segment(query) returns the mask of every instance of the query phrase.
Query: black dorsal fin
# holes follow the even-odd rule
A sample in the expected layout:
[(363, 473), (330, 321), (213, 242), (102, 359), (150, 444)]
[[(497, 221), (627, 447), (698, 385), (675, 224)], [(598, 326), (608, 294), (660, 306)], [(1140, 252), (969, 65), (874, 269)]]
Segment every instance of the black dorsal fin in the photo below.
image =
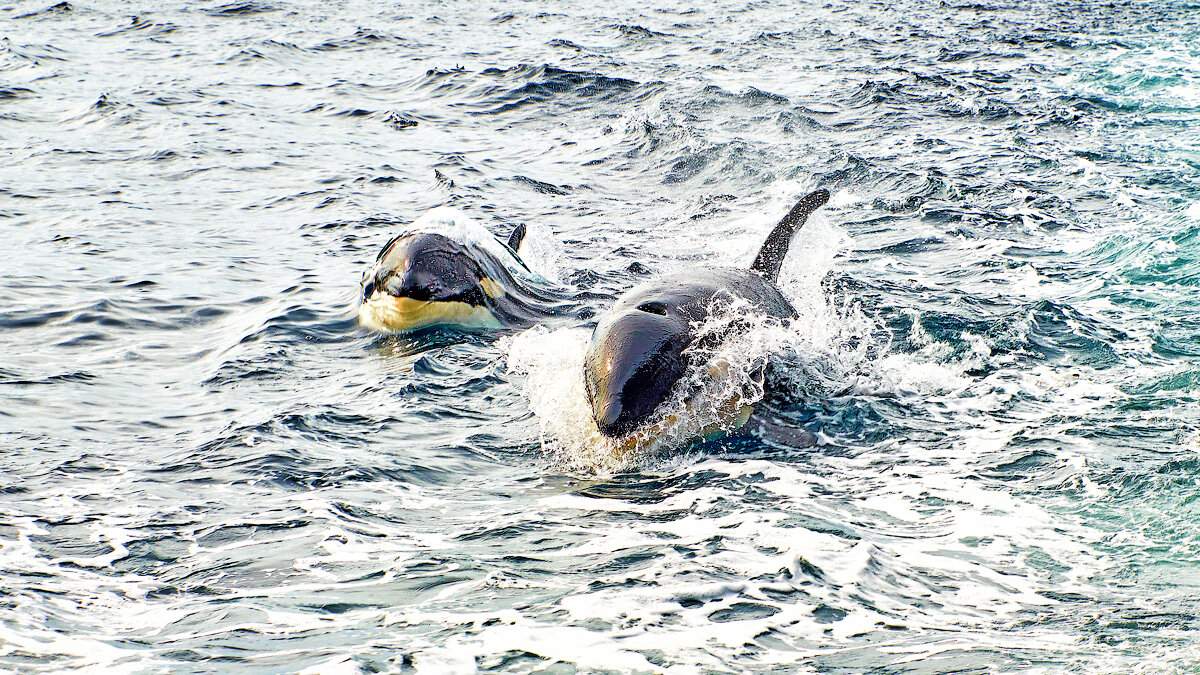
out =
[(756, 272), (772, 283), (776, 282), (783, 261), (789, 249), (791, 240), (796, 231), (805, 223), (809, 215), (829, 200), (830, 194), (828, 190), (819, 189), (803, 197), (780, 222), (769, 235), (759, 252), (750, 269)]
[(514, 253), (516, 253), (526, 233), (526, 227), (524, 223), (518, 224), (510, 236), (507, 245)]

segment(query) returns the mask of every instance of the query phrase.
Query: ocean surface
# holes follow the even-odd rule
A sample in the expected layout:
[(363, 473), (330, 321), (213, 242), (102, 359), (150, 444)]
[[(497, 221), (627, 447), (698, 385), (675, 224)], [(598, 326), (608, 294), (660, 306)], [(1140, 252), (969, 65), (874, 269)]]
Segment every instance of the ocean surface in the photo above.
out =
[[(1200, 6), (1191, 0), (1022, 2), (985, 0), (628, 2), (467, 2), (13, 0), (0, 7), (0, 671), (28, 673), (1019, 673), (1200, 673)], [(724, 356), (757, 413), (746, 427), (719, 439), (618, 451), (588, 432), (578, 363), (595, 317), (631, 286), (660, 274), (715, 265), (744, 266), (797, 197), (822, 186), (834, 196), (796, 238), (780, 284), (801, 315), (791, 327), (756, 326)], [(503, 239), (521, 222), (531, 231), (521, 256), (572, 301), (572, 309), (528, 331), (383, 337), (355, 324), (360, 277), (395, 231), (441, 205)]]

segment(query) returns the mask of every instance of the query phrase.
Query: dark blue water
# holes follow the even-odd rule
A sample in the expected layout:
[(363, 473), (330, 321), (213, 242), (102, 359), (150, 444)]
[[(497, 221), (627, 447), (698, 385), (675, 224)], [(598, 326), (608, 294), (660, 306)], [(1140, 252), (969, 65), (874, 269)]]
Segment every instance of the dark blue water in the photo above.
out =
[[(728, 2), (701, 6), (606, 3), (125, 2), (43, 0), (0, 5), (0, 439), (0, 667), (23, 672), (447, 672), (1200, 673), (1200, 80), (1198, 7), (1187, 3)], [(753, 393), (760, 413), (745, 430), (720, 440), (626, 451), (599, 443), (584, 430), (577, 366), (592, 316), (641, 279), (701, 265), (745, 265), (794, 198), (820, 186), (834, 198), (795, 240), (781, 283), (802, 316), (791, 331), (761, 327), (725, 354), (735, 377), (770, 363), (774, 386)], [(360, 275), (400, 226), (445, 205), (500, 237), (528, 223), (527, 261), (582, 300), (581, 312), (520, 334), (405, 337), (368, 334), (353, 323)]]

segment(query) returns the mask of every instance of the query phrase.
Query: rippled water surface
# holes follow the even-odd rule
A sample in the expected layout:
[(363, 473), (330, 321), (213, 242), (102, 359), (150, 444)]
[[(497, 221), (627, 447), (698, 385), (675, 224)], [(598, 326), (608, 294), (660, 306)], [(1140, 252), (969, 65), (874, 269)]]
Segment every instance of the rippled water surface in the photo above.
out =
[[(1187, 673), (1200, 671), (1200, 12), (1191, 2), (721, 2), (704, 5), (607, 2), (428, 3), (46, 0), (0, 6), (0, 438), (0, 668), (29, 672), (371, 672)], [(579, 355), (595, 315), (638, 281), (689, 267), (748, 264), (767, 232), (798, 196), (823, 186), (832, 202), (796, 238), (781, 284), (802, 316), (787, 334), (762, 330), (735, 351), (743, 365), (769, 361), (776, 375), (746, 429), (722, 439), (617, 456), (580, 431)], [(438, 206), (453, 206), (499, 237), (528, 223), (527, 261), (573, 296), (578, 307), (524, 333), (385, 337), (358, 330), (353, 318), (361, 273), (398, 228)]]

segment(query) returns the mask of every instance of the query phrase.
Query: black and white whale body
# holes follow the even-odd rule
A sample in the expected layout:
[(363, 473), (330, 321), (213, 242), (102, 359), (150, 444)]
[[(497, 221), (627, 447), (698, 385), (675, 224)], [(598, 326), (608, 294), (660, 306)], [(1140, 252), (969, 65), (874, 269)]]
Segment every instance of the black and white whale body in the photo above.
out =
[(562, 298), (556, 294), (547, 281), (529, 269), (516, 253), (525, 235), (525, 225), (518, 225), (506, 244), (494, 239), (480, 226), (464, 235), (463, 216), (452, 209), (440, 208), (412, 224), (443, 230), (447, 233), (420, 231), (396, 236), (384, 246), (372, 267), (364, 274), (358, 315), (360, 326), (387, 332), (410, 332), (435, 327), (475, 329), (523, 328), (558, 312)]
[[(803, 197), (771, 232), (750, 269), (712, 268), (665, 276), (629, 290), (598, 322), (584, 356), (584, 383), (594, 419), (601, 434), (615, 439), (642, 429), (692, 366), (699, 330), (721, 299), (747, 303), (754, 313), (787, 321), (797, 313), (775, 284), (793, 235), (804, 223), (810, 214), (829, 200), (829, 192), (822, 189)], [(731, 425), (744, 422), (748, 411), (731, 407), (726, 422)]]

